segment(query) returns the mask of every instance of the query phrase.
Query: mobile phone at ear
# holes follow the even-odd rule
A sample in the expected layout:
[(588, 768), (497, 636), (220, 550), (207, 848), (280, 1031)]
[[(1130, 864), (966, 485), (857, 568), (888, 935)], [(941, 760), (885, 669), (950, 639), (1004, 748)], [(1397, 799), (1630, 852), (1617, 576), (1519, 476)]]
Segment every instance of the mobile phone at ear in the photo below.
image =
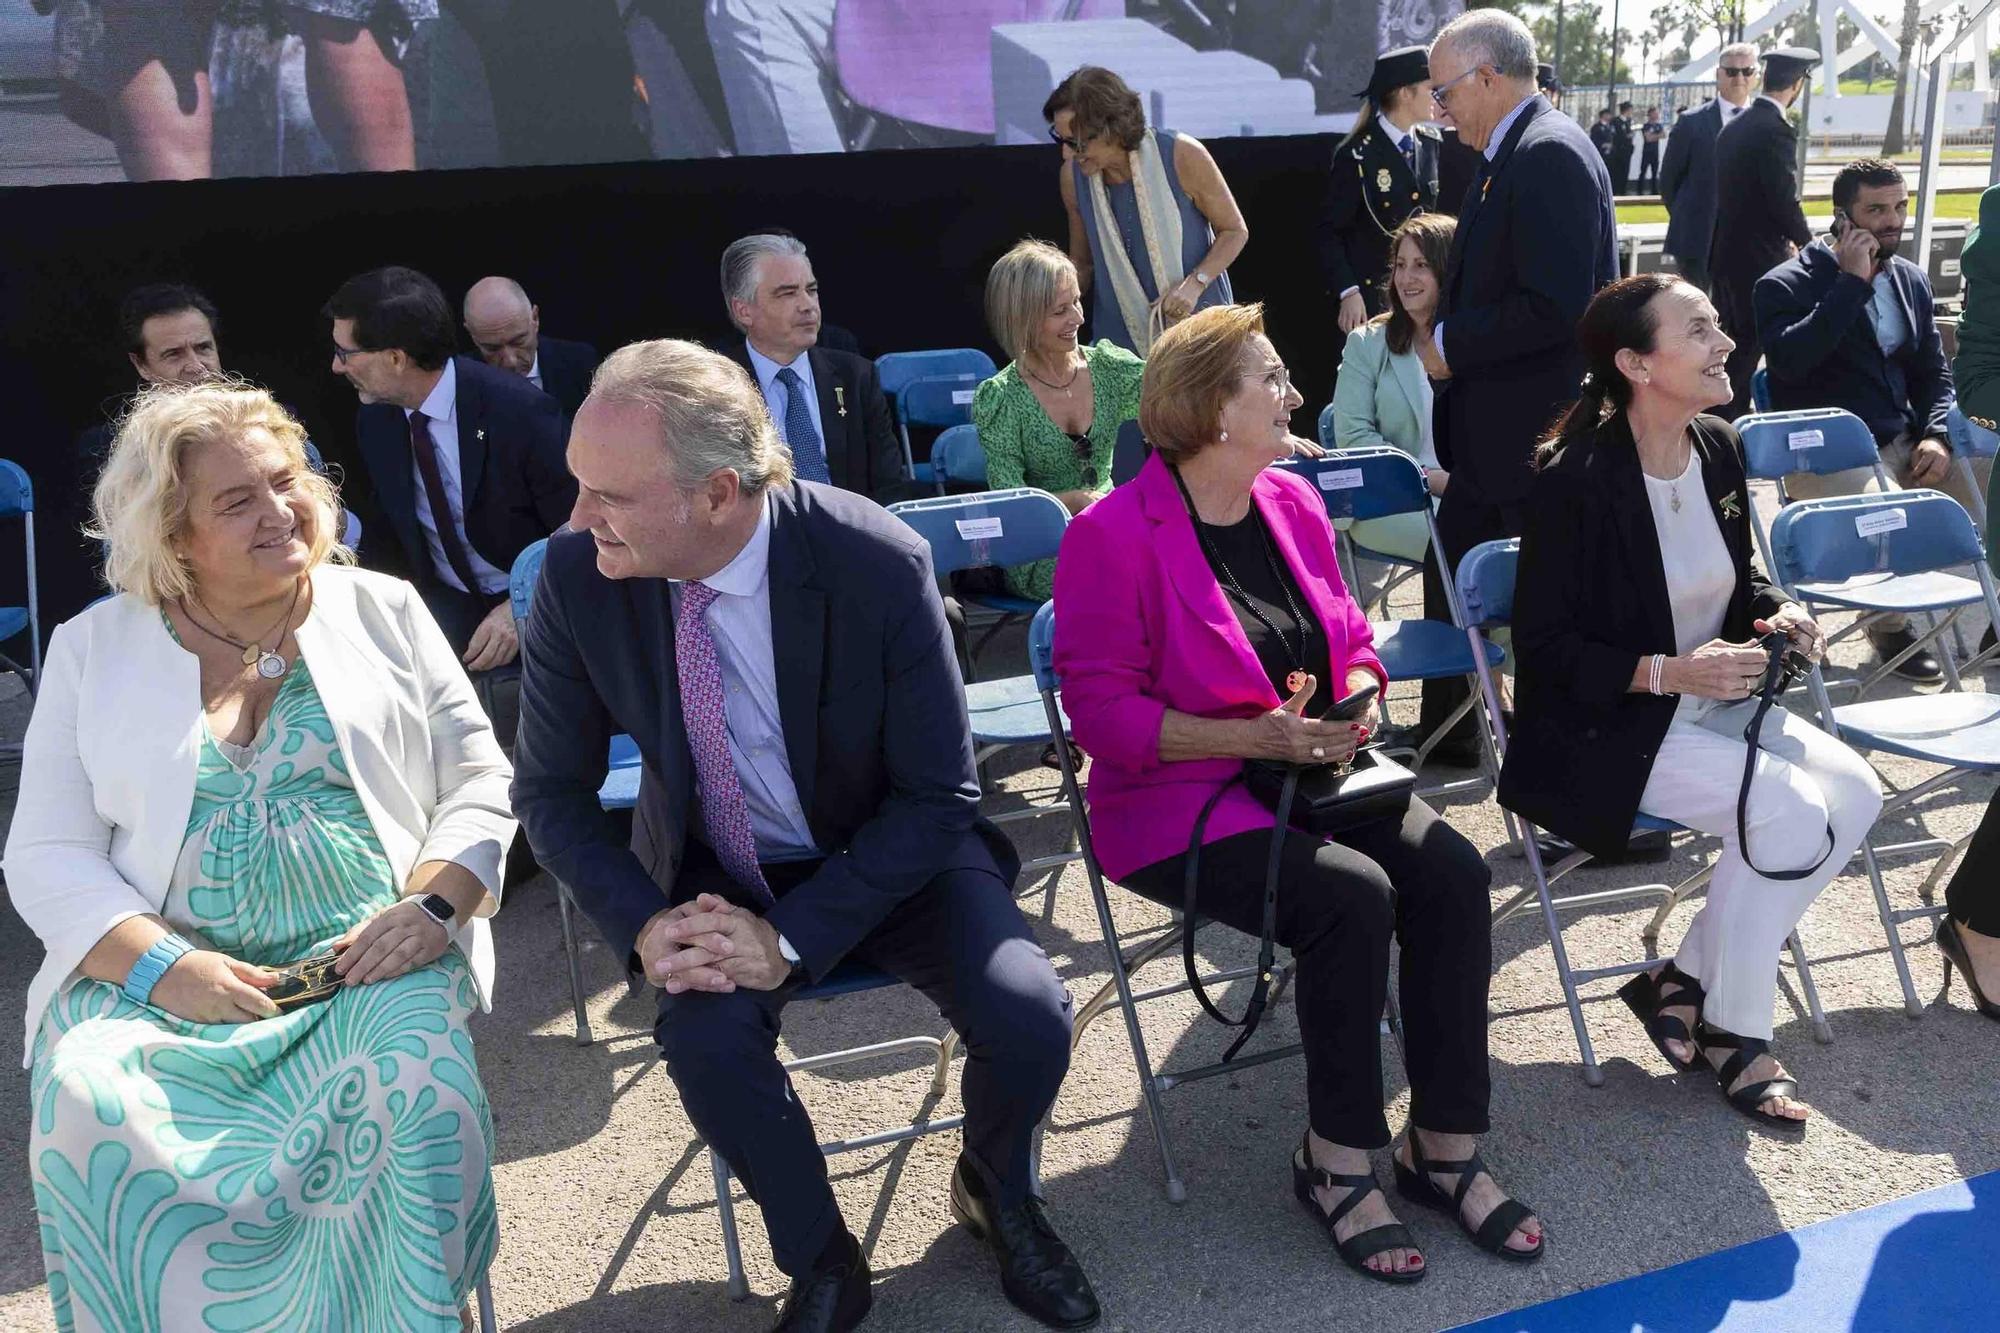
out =
[(1842, 236), (1851, 225), (1852, 221), (1844, 207), (1836, 207), (1833, 212), (1833, 219), (1831, 233), (1836, 238)]
[(1346, 721), (1355, 719), (1363, 714), (1379, 693), (1379, 685), (1372, 683), (1365, 685), (1339, 700), (1329, 708), (1326, 717), (1330, 720)]

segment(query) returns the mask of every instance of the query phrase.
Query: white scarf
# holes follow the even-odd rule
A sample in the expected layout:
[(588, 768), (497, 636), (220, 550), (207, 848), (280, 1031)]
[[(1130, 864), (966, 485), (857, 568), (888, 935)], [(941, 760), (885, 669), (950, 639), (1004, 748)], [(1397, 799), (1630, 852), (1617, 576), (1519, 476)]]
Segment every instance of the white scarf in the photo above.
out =
[[(1141, 231), (1157, 292), (1163, 296), (1183, 280), (1183, 237), (1180, 211), (1154, 133), (1147, 131), (1139, 148), (1128, 154), (1128, 164)], [(1149, 304), (1123, 243), (1101, 174), (1088, 175), (1103, 280), (1108, 280), (1136, 352), (1145, 357), (1156, 334), (1157, 303)]]

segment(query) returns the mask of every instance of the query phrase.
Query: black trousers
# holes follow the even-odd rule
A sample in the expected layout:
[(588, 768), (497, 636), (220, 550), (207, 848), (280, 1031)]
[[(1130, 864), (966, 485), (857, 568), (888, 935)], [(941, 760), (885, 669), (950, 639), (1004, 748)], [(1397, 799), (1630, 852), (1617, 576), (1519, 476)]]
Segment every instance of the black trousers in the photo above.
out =
[[(1029, 1194), (1031, 1136), (1053, 1102), (1068, 1067), (1072, 1001), (1001, 880), (990, 872), (954, 871), (940, 875), (896, 909), (847, 956), (899, 976), (933, 1001), (964, 1039), (967, 1059), (962, 1079), (965, 1148), (1003, 1204), (1021, 1203)], [(782, 1010), (793, 988), (771, 991), (661, 993), (655, 1036), (696, 1132), (720, 1153), (762, 1210), (775, 1260), (788, 1275), (805, 1274), (843, 1225), (813, 1129), (775, 1052)], [(689, 862), (707, 853), (711, 877), (686, 864), (676, 898), (690, 897), (697, 889), (733, 896), (705, 848), (690, 841)], [(811, 875), (818, 861), (765, 866), (766, 880), (779, 895)]]
[[(1454, 571), (1467, 552), (1482, 542), (1520, 535), (1526, 520), (1523, 506), (1487, 504), (1458, 489), (1464, 484), (1456, 479), (1448, 485), (1437, 515), (1440, 539)], [(1462, 677), (1423, 681), (1420, 731), (1428, 737), (1470, 693), (1470, 684)], [(1423, 574), (1425, 619), (1449, 622), (1450, 616), (1437, 559), (1437, 550), (1427, 552)], [(1478, 723), (1469, 712), (1440, 745), (1469, 751), (1479, 744)]]
[(1946, 889), (1946, 905), (1953, 920), (1983, 935), (2000, 937), (2000, 791), (1996, 793)]
[[(1411, 1092), (1411, 1123), (1433, 1132), (1479, 1134), (1488, 1129), (1487, 995), (1491, 968), (1489, 870), (1474, 846), (1414, 798), (1403, 817), (1344, 834), (1331, 843), (1296, 831), (1287, 834), (1281, 866), (1275, 939), (1294, 954), (1297, 1011), (1306, 1064), (1310, 1124), (1321, 1137), (1346, 1147), (1371, 1148), (1386, 1145), (1391, 1135), (1383, 1110), (1380, 1022), (1386, 999), (1389, 939), (1401, 942), (1400, 998)], [(1201, 915), (1253, 935), (1260, 933), (1270, 834), (1257, 830), (1219, 840), (1201, 848), (1197, 898)], [(1126, 887), (1165, 905), (1180, 907), (1184, 902), (1186, 858), (1183, 854), (1141, 869), (1123, 880)]]
[(1641, 193), (1647, 192), (1649, 186), (1655, 191), (1659, 187), (1660, 147), (1658, 143), (1649, 142), (1642, 146), (1638, 186)]
[[(519, 659), (513, 662), (484, 671), (467, 672), (494, 729), (497, 741), (511, 760), (519, 716)], [(474, 596), (442, 584), (433, 583), (423, 589), (422, 597), (455, 653), (463, 657), (478, 626), (495, 603), (491, 596)]]
[(1747, 276), (1712, 273), (1711, 295), (1722, 329), (1736, 345), (1725, 363), (1733, 394), (1731, 401), (1721, 414), (1730, 420), (1749, 411), (1751, 406), (1751, 380), (1762, 355), (1752, 298), (1756, 275)]

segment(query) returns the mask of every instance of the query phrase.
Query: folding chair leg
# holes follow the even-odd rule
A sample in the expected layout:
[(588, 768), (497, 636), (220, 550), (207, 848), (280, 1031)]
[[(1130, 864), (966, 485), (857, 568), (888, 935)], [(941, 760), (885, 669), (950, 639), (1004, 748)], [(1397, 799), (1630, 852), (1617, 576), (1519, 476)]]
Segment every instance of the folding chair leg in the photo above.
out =
[(1816, 1040), (1822, 1044), (1830, 1044), (1833, 1038), (1830, 1025), (1824, 1012), (1812, 974), (1810, 963), (1795, 929), (1788, 938), (1788, 944), (1793, 957), (1801, 988), (1807, 1003), (1809, 1018), (1812, 1024)]
[(1924, 1010), (1915, 988), (1900, 937), (1899, 927), (1887, 895), (1878, 863), (1871, 844), (1864, 838), (1861, 849), (1880, 919), (1887, 937), (1889, 950), (1904, 997), (1906, 1015), (1914, 1019), (1922, 1017)]
[(1102, 935), (1109, 955), (1109, 965), (1136, 1065), (1145, 1107), (1165, 1172), (1167, 1197), (1172, 1204), (1184, 1203), (1186, 1192), (1170, 1142), (1154, 1071), (1146, 1047), (1107, 896), (1100, 880), (1093, 875), (1093, 897)]
[(1604, 1083), (1604, 1075), (1598, 1064), (1584, 1018), (1555, 907), (1541, 861), (1539, 850), (1535, 847), (1530, 829), (1524, 825), (1523, 845), (1531, 873), (1536, 882), (1538, 895), (1558, 974), (1583, 1066), (1584, 1078), (1588, 1086), (1597, 1087)]
[(932, 1084), (932, 1097), (943, 1097), (948, 1087), (951, 1064), (962, 1039), (954, 1028), (940, 1043)]
[(730, 1301), (742, 1302), (750, 1295), (744, 1272), (731, 1192), (729, 1168), (712, 1146), (708, 1149), (713, 1175), (719, 1222), (722, 1230), (727, 1272), (727, 1291)]
[(556, 884), (561, 928), (567, 960), (576, 1032), (576, 1044), (588, 1047), (594, 1040), (587, 1013), (578, 946), (572, 914), (572, 907), (566, 885), (557, 880)]
[(476, 1291), (479, 1308), (479, 1322), (481, 1333), (497, 1333), (497, 1320), (494, 1307), (489, 1276), (482, 1276), (477, 1286)]

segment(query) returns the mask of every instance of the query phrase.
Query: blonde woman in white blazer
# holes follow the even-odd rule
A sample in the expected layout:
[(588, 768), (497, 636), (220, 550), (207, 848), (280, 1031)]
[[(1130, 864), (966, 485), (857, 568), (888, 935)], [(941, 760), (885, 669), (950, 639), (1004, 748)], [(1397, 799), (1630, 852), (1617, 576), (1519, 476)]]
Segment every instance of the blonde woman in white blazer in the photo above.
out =
[[(343, 566), (332, 486), (306, 466), (300, 429), (267, 394), (237, 383), (149, 392), (121, 426), (96, 493), (97, 531), (109, 544), (107, 576), (117, 593), (56, 630), (28, 735), (4, 867), (11, 899), (48, 951), (30, 989), (25, 1033), (32, 1076), (31, 1172), (57, 1325), (68, 1328), (455, 1329), (496, 1248), (491, 1121), (466, 1026), (473, 1007), (489, 1008), (493, 958), (486, 918), (497, 908), (503, 852), (513, 835), (508, 768), (462, 668), (408, 584)], [(279, 969), (330, 952), (338, 955), (319, 999)]]

